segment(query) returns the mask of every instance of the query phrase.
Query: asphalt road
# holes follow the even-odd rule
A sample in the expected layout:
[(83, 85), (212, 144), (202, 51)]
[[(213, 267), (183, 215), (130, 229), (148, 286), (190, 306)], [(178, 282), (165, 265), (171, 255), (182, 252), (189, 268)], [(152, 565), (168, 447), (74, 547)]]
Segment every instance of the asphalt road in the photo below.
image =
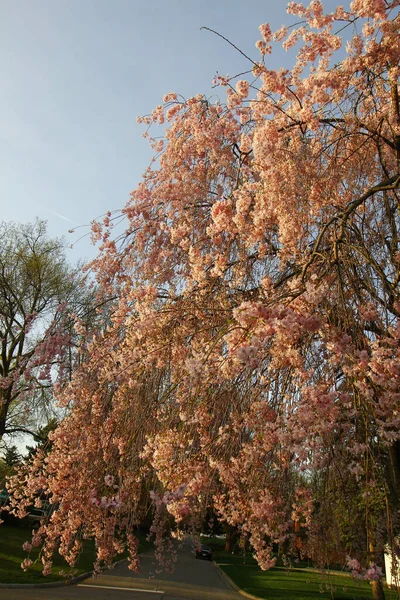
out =
[[(0, 598), (3, 600), (158, 600), (165, 599), (165, 596), (160, 594), (157, 595), (146, 592), (135, 592), (128, 590), (119, 590), (95, 588), (89, 588), (73, 586), (58, 588), (17, 589), (5, 588), (0, 588)], [(167, 600), (173, 600), (169, 596)]]
[(95, 578), (91, 577), (73, 586), (46, 588), (0, 588), (0, 600), (179, 600), (243, 600), (243, 596), (237, 593), (223, 577), (212, 562), (194, 558), (193, 549), (191, 542), (186, 542), (182, 548), (178, 550), (178, 558), (174, 573), (170, 574), (164, 573), (155, 576), (156, 567), (152, 555), (145, 555), (141, 557), (141, 572), (137, 574), (132, 573), (125, 563)]

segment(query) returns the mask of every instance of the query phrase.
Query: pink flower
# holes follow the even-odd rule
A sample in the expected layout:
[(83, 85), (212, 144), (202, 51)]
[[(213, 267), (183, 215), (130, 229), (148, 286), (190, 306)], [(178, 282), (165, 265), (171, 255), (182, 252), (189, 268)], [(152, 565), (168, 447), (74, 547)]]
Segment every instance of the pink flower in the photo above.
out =
[(358, 560), (350, 557), (351, 556), (346, 556), (346, 564), (348, 568), (354, 571), (359, 571), (361, 568), (360, 564)]
[(367, 570), (366, 571), (364, 575), (364, 579), (371, 581), (378, 581), (382, 577), (383, 573), (381, 568), (374, 563), (371, 563), (369, 569)]
[(32, 544), (26, 541), (26, 543), (25, 541), (22, 547), (24, 551), (29, 552), (30, 552), (32, 548)]
[(107, 475), (104, 477), (104, 481), (105, 485), (111, 487), (114, 483), (114, 477), (111, 475)]
[(28, 558), (25, 558), (21, 564), (21, 568), (26, 572), (32, 564), (32, 560), (31, 560)]
[(260, 24), (259, 29), (266, 43), (270, 42), (272, 38), (272, 32), (269, 24), (267, 23), (265, 23), (261, 25)]
[(237, 94), (243, 98), (244, 98), (248, 97), (249, 93), (249, 82), (245, 80), (241, 80), (237, 82), (236, 86), (236, 90)]
[(384, 18), (386, 11), (386, 4), (385, 0), (353, 0), (350, 5), (351, 10), (356, 13), (361, 17), (378, 18)]

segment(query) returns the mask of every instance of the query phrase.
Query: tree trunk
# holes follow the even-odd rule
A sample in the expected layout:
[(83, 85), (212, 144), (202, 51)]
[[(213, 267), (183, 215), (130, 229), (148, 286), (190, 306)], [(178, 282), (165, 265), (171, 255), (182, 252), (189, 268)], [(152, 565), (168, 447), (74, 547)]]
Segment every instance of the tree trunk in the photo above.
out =
[(4, 394), (4, 390), (0, 389), (0, 441), (5, 433), (6, 417), (5, 401)]
[[(372, 590), (373, 600), (385, 600), (385, 595), (381, 579), (376, 580), (378, 581), (370, 581), (371, 586)], [(371, 561), (377, 564), (376, 557), (376, 551), (375, 544), (370, 540), (369, 545), (370, 557)]]
[(231, 553), (233, 553), (235, 546), (237, 541), (238, 533), (236, 528), (226, 523), (224, 525), (224, 529), (226, 537), (225, 544), (225, 551)]
[(381, 580), (377, 580), (379, 581), (371, 581), (373, 599), (376, 600), (385, 600), (385, 596)]
[(6, 431), (7, 416), (12, 394), (12, 387), (10, 386), (7, 388), (0, 388), (0, 442)]
[(390, 500), (392, 512), (393, 514), (398, 508), (400, 497), (400, 442), (396, 441), (389, 449), (388, 453), (387, 468), (387, 479), (390, 491)]

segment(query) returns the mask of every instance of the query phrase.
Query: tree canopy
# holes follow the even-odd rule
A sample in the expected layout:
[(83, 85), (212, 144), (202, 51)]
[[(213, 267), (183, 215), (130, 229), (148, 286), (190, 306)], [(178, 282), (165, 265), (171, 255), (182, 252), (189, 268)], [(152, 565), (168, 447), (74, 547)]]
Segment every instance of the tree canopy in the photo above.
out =
[[(216, 84), (226, 88), (227, 103), (212, 102), (200, 95), (184, 100), (172, 92), (142, 123), (165, 127), (164, 137), (149, 138), (156, 156), (123, 211), (127, 231), (119, 241), (112, 238), (112, 215), (92, 225), (93, 237), (101, 243), (100, 255), (93, 263), (100, 284), (119, 299), (108, 327), (91, 342), (90, 354), (62, 397), (73, 400), (73, 410), (53, 435), (53, 447), (44, 464), (35, 456), (26, 495), (44, 485), (60, 507), (36, 536), (45, 536), (45, 571), (56, 548), (72, 563), (79, 552), (81, 532), (97, 537), (98, 564), (111, 561), (116, 549), (127, 543), (133, 568), (137, 566), (136, 541), (130, 532), (152, 498), (154, 514), (153, 534), (160, 549), (174, 515), (176, 529), (199, 528), (208, 507), (249, 539), (259, 564), (265, 569), (274, 564), (273, 546), (291, 543), (295, 520), (308, 530), (308, 552), (337, 544), (355, 558), (350, 564), (373, 580), (379, 597), (379, 550), (398, 533), (400, 419), (399, 288), (400, 271), (399, 224), (400, 147), (399, 62), (399, 1), (356, 0), (327, 14), (318, 0), (308, 6), (290, 1), (287, 11), (301, 22), (273, 33), (267, 23), (260, 26), (259, 59), (250, 60), (246, 79), (216, 78)], [(292, 70), (270, 68), (272, 42), (282, 43), (287, 50), (298, 43), (297, 61)], [(339, 55), (346, 35), (346, 54)]]
[(50, 239), (47, 235), (45, 222), (37, 221), (31, 224), (0, 223), (0, 439), (6, 434), (34, 433), (43, 422), (53, 397), (53, 384), (68, 379), (70, 372), (69, 352), (71, 347), (73, 323), (68, 313), (77, 307), (77, 297), (82, 294), (82, 275), (68, 264), (65, 255), (65, 243), (60, 239)]

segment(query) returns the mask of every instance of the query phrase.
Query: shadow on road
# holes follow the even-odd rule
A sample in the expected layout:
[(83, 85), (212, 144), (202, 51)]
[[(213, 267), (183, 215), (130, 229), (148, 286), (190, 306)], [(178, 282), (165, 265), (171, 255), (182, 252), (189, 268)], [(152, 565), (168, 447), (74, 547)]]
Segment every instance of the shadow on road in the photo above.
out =
[(163, 573), (156, 575), (157, 566), (152, 555), (148, 554), (140, 556), (141, 572), (136, 574), (129, 570), (127, 564), (123, 564), (95, 578), (88, 579), (81, 583), (80, 587), (107, 589), (132, 590), (130, 591), (140, 590), (147, 593), (149, 600), (156, 600), (160, 597), (164, 600), (173, 600), (177, 598), (191, 600), (243, 600), (242, 596), (235, 591), (213, 562), (194, 558), (193, 545), (190, 541), (185, 541), (182, 547), (177, 549), (177, 560), (175, 569), (173, 573)]

